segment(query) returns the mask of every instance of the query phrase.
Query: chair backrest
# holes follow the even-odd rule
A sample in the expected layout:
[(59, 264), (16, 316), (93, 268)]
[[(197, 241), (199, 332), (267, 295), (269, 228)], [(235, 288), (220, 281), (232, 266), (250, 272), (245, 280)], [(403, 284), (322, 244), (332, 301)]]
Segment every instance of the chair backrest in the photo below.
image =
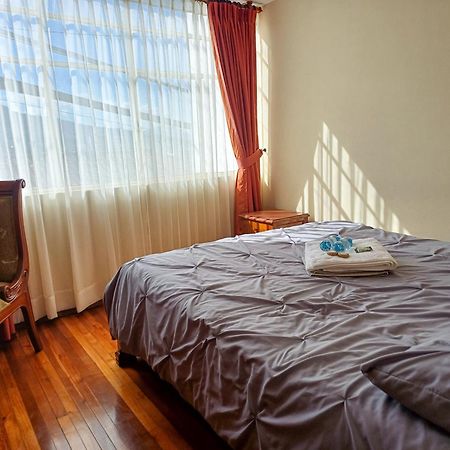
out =
[(28, 271), (28, 256), (23, 223), (21, 194), (21, 190), (25, 185), (25, 181), (20, 179), (12, 181), (0, 181), (0, 282), (11, 282), (20, 274), (25, 270)]

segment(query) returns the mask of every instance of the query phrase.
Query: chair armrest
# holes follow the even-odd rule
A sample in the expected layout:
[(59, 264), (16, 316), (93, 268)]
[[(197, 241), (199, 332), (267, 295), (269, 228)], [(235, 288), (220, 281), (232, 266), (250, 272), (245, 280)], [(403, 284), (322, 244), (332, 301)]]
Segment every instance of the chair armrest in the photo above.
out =
[(0, 291), (3, 295), (0, 296), (7, 302), (11, 302), (18, 297), (27, 290), (27, 282), (28, 274), (25, 270), (17, 277), (11, 282), (4, 285), (0, 286)]

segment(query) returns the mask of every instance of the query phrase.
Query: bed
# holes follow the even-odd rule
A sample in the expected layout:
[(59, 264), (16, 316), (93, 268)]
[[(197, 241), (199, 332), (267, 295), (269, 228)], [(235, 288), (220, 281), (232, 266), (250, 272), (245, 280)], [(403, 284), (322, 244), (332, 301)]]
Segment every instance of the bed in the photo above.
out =
[[(212, 428), (234, 449), (450, 449), (450, 358), (450, 243), (389, 232), (350, 222), (327, 222), (308, 224), (250, 235), (244, 235), (135, 259), (123, 265), (106, 288), (104, 302), (112, 337), (118, 340), (122, 352), (142, 358), (208, 421)], [(359, 238), (377, 238), (397, 261), (400, 266), (390, 275), (354, 278), (311, 277), (305, 271), (301, 256), (306, 242), (333, 233)]]

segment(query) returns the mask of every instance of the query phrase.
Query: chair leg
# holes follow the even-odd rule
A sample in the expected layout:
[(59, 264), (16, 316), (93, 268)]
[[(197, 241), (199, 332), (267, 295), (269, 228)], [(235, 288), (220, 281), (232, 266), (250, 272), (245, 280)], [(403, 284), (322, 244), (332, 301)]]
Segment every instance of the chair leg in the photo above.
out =
[(38, 334), (31, 306), (31, 302), (28, 291), (25, 296), (27, 297), (25, 305), (21, 306), (21, 310), (24, 318), (25, 325), (26, 325), (30, 340), (36, 353), (42, 349), (42, 346), (40, 338)]

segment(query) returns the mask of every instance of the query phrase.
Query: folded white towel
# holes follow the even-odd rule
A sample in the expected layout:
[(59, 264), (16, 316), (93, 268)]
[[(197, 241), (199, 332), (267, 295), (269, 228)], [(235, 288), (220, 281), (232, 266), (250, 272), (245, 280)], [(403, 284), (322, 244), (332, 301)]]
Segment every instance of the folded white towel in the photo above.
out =
[[(390, 271), (395, 269), (398, 265), (396, 261), (380, 243), (375, 238), (353, 240), (353, 247), (349, 252), (349, 258), (343, 258), (336, 256), (330, 256), (325, 252), (320, 249), (320, 240), (306, 242), (305, 247), (304, 261), (306, 270), (310, 275), (323, 276), (361, 276), (386, 274)], [(360, 253), (355, 253), (354, 248), (372, 246), (372, 251)]]

